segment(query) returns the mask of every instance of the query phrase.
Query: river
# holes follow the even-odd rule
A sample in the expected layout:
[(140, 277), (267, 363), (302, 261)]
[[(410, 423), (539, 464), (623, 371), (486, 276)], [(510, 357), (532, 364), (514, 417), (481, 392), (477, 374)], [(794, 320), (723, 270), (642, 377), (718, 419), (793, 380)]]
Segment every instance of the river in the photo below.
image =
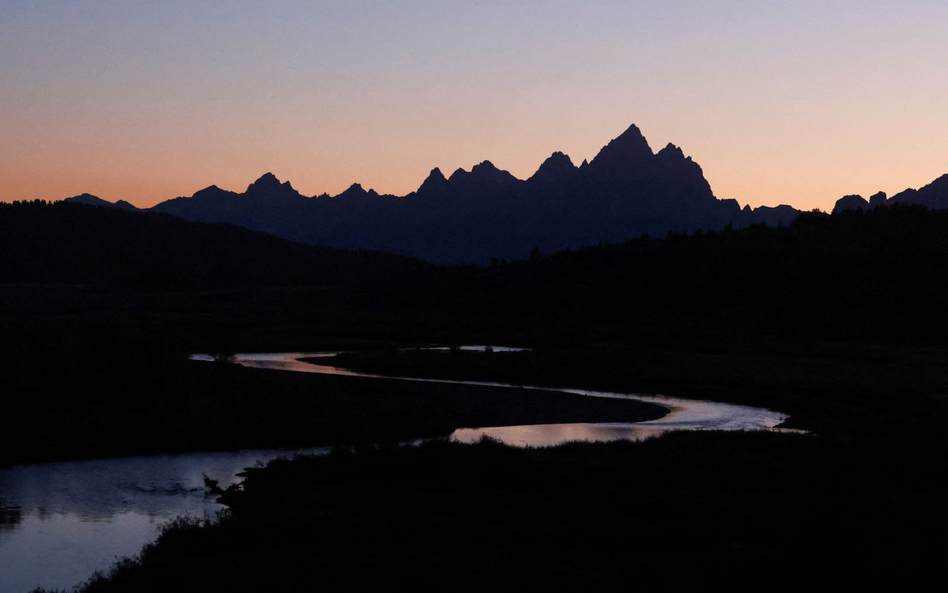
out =
[[(208, 475), (226, 486), (238, 480), (237, 474), (243, 469), (294, 452), (280, 449), (125, 458), (19, 466), (0, 470), (0, 593), (23, 593), (35, 587), (68, 588), (88, 578), (94, 571), (106, 569), (118, 558), (135, 554), (157, 535), (157, 525), (177, 516), (213, 517), (222, 507), (204, 493), (203, 476)], [(670, 430), (754, 430), (774, 428), (787, 417), (783, 414), (758, 408), (710, 402), (571, 389), (559, 390), (584, 396), (642, 400), (666, 407), (671, 411), (661, 419), (639, 423), (569, 424), (457, 429), (451, 436), (455, 440), (471, 443), (486, 435), (514, 445), (545, 446), (573, 440), (638, 440)], [(329, 356), (325, 353), (238, 354), (233, 361), (247, 367), (374, 378), (379, 376), (302, 362), (298, 358)], [(485, 382), (398, 378), (413, 381), (526, 388), (535, 387)], [(329, 450), (320, 448), (299, 451), (318, 454)], [(210, 360), (209, 356), (195, 355), (193, 360)], [(494, 347), (495, 352), (518, 350)]]

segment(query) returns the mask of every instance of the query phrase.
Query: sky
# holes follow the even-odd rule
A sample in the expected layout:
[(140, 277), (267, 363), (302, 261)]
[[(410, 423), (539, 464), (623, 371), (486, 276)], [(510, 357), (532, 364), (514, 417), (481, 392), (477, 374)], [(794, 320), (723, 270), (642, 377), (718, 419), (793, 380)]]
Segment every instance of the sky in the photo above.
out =
[(526, 0), (285, 0), (280, 2), (179, 0), (0, 0), (0, 200), (57, 199), (88, 192), (110, 201), (125, 199), (142, 208), (213, 184), (238, 192), (268, 170), (306, 195), (338, 194), (355, 181), (384, 193), (405, 194), (417, 188), (434, 166), (447, 173), (487, 160), (523, 179), (554, 151), (564, 151), (579, 165), (634, 122), (656, 151), (671, 141), (700, 164), (716, 195), (753, 206), (787, 204), (803, 209), (830, 209), (839, 196), (922, 187), (948, 170), (948, 1), (677, 0), (530, 1)]

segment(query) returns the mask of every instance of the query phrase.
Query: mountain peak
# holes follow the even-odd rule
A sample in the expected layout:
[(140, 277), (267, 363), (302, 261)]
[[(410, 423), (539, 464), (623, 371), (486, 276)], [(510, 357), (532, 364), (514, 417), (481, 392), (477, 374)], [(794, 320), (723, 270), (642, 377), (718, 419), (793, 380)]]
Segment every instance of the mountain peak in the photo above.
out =
[(475, 188), (485, 189), (489, 187), (494, 189), (498, 187), (514, 185), (520, 181), (509, 172), (499, 169), (489, 161), (485, 160), (474, 166), (469, 173), (462, 168), (458, 168), (447, 181), (455, 188), (467, 188), (463, 191), (469, 191)]
[(361, 185), (360, 183), (353, 183), (350, 187), (335, 197), (338, 199), (346, 199), (359, 197), (363, 197), (369, 194)]
[(540, 168), (549, 167), (554, 167), (560, 169), (566, 168), (575, 169), (575, 166), (572, 162), (569, 156), (562, 152), (556, 151), (542, 163)]
[(113, 203), (88, 193), (83, 193), (83, 194), (65, 199), (64, 202), (77, 203), (102, 207), (113, 208), (118, 207)]
[(74, 202), (97, 205), (100, 203), (112, 204), (98, 197), (88, 193), (84, 193), (77, 196), (70, 197), (65, 199), (64, 201), (69, 202)]
[(657, 153), (659, 155), (663, 155), (669, 157), (674, 157), (678, 159), (683, 160), (686, 158), (681, 148), (676, 146), (672, 143), (668, 143), (667, 146)]
[(535, 174), (531, 177), (529, 181), (547, 183), (562, 183), (574, 177), (578, 170), (571, 160), (569, 156), (561, 152), (557, 151), (543, 162)]
[(447, 180), (439, 168), (432, 169), (429, 175), (418, 189), (418, 193), (425, 193), (433, 191), (437, 191), (447, 186)]
[(492, 174), (495, 172), (500, 172), (500, 170), (488, 160), (486, 160), (474, 166), (471, 171), (472, 174), (477, 174), (481, 175), (488, 174)]
[(624, 171), (630, 166), (650, 159), (654, 156), (648, 142), (634, 123), (624, 132), (605, 146), (589, 164), (597, 169), (612, 173)]
[(835, 214), (847, 210), (865, 210), (869, 209), (870, 205), (866, 199), (859, 195), (848, 195), (838, 199), (831, 214)]
[(615, 141), (630, 142), (645, 142), (645, 139), (639, 128), (633, 122), (626, 131), (616, 138)]
[(301, 195), (291, 186), (290, 182), (282, 182), (272, 173), (268, 172), (249, 185), (245, 193), (248, 195), (269, 197), (282, 196), (297, 196)]
[(88, 193), (83, 194), (65, 199), (64, 202), (77, 203), (108, 208), (114, 208), (133, 211), (139, 209), (125, 200), (119, 200), (113, 203)]
[(470, 179), (477, 182), (485, 182), (494, 186), (498, 185), (503, 186), (516, 184), (520, 181), (509, 172), (498, 168), (489, 161), (485, 160), (472, 168), (470, 175)]
[(222, 189), (215, 185), (211, 185), (195, 193), (192, 197), (200, 199), (200, 198), (209, 199), (234, 196), (234, 193)]
[(682, 149), (671, 143), (655, 155), (655, 162), (666, 176), (677, 176), (683, 178), (690, 178), (693, 182), (703, 186), (707, 184), (703, 177), (703, 173), (699, 165), (690, 158), (685, 155)]
[(280, 180), (271, 172), (267, 172), (248, 186), (248, 193), (252, 190), (262, 190), (275, 189), (281, 186)]

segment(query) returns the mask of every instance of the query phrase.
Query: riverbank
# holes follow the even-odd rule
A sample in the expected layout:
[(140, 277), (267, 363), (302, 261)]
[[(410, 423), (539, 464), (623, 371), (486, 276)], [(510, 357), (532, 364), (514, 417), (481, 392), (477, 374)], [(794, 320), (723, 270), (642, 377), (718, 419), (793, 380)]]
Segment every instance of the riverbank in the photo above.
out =
[(763, 432), (759, 433), (675, 433), (641, 443), (572, 444), (549, 449), (516, 449), (488, 442), (470, 446), (447, 443), (338, 452), (327, 457), (274, 462), (265, 468), (248, 470), (244, 485), (221, 497), (231, 510), (220, 522), (179, 521), (166, 528), (156, 544), (146, 547), (139, 559), (120, 562), (110, 575), (92, 579), (83, 592), (188, 590), (200, 591), (413, 586), (425, 588), (446, 585), (499, 589), (577, 586), (596, 588), (626, 584), (694, 584), (725, 580), (756, 585), (779, 576), (781, 584), (813, 582), (813, 578), (845, 578), (850, 582), (898, 575), (906, 584), (941, 567), (943, 530), (948, 524), (939, 483), (945, 461), (936, 449), (907, 459), (861, 442)]

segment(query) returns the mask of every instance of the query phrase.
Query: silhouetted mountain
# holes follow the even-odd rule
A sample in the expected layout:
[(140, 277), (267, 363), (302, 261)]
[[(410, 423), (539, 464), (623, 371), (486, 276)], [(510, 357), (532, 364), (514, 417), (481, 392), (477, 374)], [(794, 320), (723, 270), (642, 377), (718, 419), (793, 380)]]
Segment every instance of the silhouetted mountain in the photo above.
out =
[(834, 206), (833, 215), (846, 210), (858, 210), (869, 209), (872, 204), (860, 195), (848, 195), (838, 200)]
[(874, 208), (879, 206), (886, 205), (887, 201), (887, 196), (885, 192), (878, 192), (870, 197), (869, 202), (870, 207)]
[(288, 198), (303, 197), (291, 186), (290, 182), (281, 183), (272, 173), (268, 172), (261, 177), (256, 181), (248, 186), (245, 195), (253, 197), (274, 198), (278, 198), (283, 197)]
[(82, 195), (64, 199), (64, 201), (108, 208), (117, 208), (125, 210), (140, 210), (136, 207), (123, 199), (113, 203), (102, 199), (87, 193), (80, 194)]
[(524, 258), (534, 247), (545, 253), (605, 242), (622, 242), (644, 234), (663, 236), (669, 232), (687, 232), (764, 224), (775, 226), (789, 224), (800, 212), (790, 207), (741, 209), (735, 200), (717, 200), (699, 165), (672, 144), (654, 154), (638, 128), (634, 125), (604, 147), (592, 161), (577, 168), (566, 154), (554, 152), (526, 182), (484, 160), (469, 171), (459, 169), (446, 178), (436, 167), (417, 191), (403, 197), (383, 195), (355, 184), (338, 196), (305, 197), (269, 172), (250, 185), (244, 193), (236, 194), (212, 186), (186, 198), (175, 198), (151, 209), (195, 221), (228, 223), (309, 244), (358, 249), (376, 249), (442, 263), (485, 263), (494, 258)]
[(443, 192), (447, 187), (448, 183), (440, 169), (436, 167), (431, 171), (429, 175), (419, 188), (417, 192), (418, 195), (423, 195)]
[(528, 180), (529, 183), (541, 185), (551, 185), (567, 183), (575, 179), (579, 169), (574, 165), (569, 157), (561, 152), (554, 152), (540, 167), (536, 173)]
[(948, 208), (948, 173), (920, 189), (907, 189), (887, 199), (886, 193), (880, 192), (874, 195), (867, 201), (861, 196), (856, 195), (846, 196), (837, 201), (833, 211), (834, 213), (845, 210), (864, 210), (892, 204), (904, 204), (924, 206), (929, 209), (935, 210)]
[(946, 174), (918, 190), (908, 189), (891, 197), (889, 202), (896, 203), (916, 204), (925, 206), (930, 209), (941, 209), (948, 208), (948, 174)]

